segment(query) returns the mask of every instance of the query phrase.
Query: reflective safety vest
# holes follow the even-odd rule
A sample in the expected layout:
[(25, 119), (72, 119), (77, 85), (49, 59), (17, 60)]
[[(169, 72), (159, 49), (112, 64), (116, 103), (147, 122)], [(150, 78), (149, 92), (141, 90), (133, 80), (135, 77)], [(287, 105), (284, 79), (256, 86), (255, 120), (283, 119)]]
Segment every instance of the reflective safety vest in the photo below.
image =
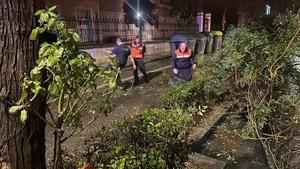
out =
[(174, 68), (181, 69), (185, 69), (191, 67), (193, 63), (193, 57), (192, 50), (188, 48), (186, 51), (182, 52), (180, 51), (182, 50), (178, 49), (175, 52), (175, 56), (173, 56), (172, 63), (172, 67)]
[(192, 50), (188, 48), (185, 52), (181, 52), (181, 51), (182, 50), (178, 49), (175, 51), (176, 57), (177, 59), (184, 58), (190, 58), (192, 54)]
[(143, 50), (145, 46), (144, 43), (141, 43), (140, 47), (139, 45), (138, 47), (134, 41), (133, 41), (131, 45), (131, 56), (134, 58), (143, 58)]

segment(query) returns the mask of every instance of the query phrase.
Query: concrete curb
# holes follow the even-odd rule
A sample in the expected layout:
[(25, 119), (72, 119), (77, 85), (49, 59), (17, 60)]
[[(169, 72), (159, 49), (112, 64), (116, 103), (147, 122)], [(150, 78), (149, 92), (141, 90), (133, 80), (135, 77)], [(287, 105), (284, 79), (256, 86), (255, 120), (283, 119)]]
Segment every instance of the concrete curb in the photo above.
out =
[(192, 153), (188, 155), (188, 160), (192, 162), (193, 164), (197, 165), (206, 164), (210, 166), (212, 166), (213, 169), (224, 169), (227, 165), (227, 163), (223, 161), (219, 160), (200, 154), (203, 149), (203, 145), (208, 139), (212, 134), (214, 130), (214, 127), (218, 125), (223, 122), (226, 118), (226, 113), (230, 110), (230, 106), (228, 109), (228, 105), (226, 105), (224, 106), (225, 110), (224, 110), (212, 120), (212, 122), (201, 132), (196, 134), (191, 140), (192, 144), (190, 145)]
[(228, 111), (231, 108), (226, 108), (226, 110), (225, 110), (213, 119), (211, 123), (201, 132), (195, 135), (192, 140), (191, 148), (193, 152), (195, 152), (200, 153), (202, 149), (202, 144), (204, 144), (211, 135), (212, 134), (214, 129), (213, 128), (223, 122), (225, 119), (226, 118), (225, 115)]
[(226, 167), (227, 163), (223, 161), (218, 160), (202, 155), (197, 153), (193, 153), (193, 154), (188, 155), (188, 158), (193, 164), (201, 166), (199, 165), (202, 165), (204, 163), (210, 165), (208, 166), (212, 166), (212, 169), (224, 169)]

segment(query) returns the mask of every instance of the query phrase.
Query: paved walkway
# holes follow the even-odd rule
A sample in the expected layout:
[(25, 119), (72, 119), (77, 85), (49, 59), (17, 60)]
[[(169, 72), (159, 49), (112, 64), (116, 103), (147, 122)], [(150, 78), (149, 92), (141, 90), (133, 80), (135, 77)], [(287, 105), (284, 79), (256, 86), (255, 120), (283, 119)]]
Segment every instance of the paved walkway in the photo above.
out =
[[(170, 57), (169, 55), (165, 53), (166, 54), (158, 55), (147, 56), (144, 58), (146, 70), (149, 73), (151, 73), (167, 69), (171, 67), (171, 62)], [(130, 59), (128, 59), (127, 65), (122, 71), (121, 75), (122, 81), (127, 81), (133, 79), (132, 65)], [(139, 77), (141, 75), (140, 71), (139, 73)]]

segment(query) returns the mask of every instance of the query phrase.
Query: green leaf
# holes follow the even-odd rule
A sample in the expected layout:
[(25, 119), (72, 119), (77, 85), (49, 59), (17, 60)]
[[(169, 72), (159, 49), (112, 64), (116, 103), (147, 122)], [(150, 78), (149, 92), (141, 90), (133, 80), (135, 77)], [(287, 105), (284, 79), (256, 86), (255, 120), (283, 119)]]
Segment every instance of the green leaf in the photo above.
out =
[(80, 37), (77, 33), (73, 33), (73, 40), (76, 42), (80, 42), (81, 38)]
[(61, 47), (57, 50), (56, 49), (54, 53), (55, 57), (60, 58), (62, 55), (64, 51), (64, 49), (65, 48)]
[(40, 16), (40, 18), (38, 22), (41, 24), (42, 24), (49, 21), (49, 17), (48, 13), (42, 13)]
[(42, 79), (42, 75), (40, 73), (36, 74), (31, 73), (30, 76), (30, 78), (34, 81), (40, 81)]
[(19, 105), (21, 106), (14, 106), (10, 107), (9, 111), (10, 113), (14, 113), (22, 109), (23, 107), (23, 105)]
[(115, 151), (116, 154), (118, 154), (124, 149), (120, 146), (116, 146)]
[(48, 28), (50, 28), (56, 20), (55, 18), (51, 18), (48, 23)]
[(46, 31), (47, 28), (46, 27), (42, 27), (37, 30), (39, 30), (39, 34), (41, 34)]
[(49, 11), (48, 13), (51, 17), (56, 18), (58, 18), (58, 15), (55, 13)]
[(62, 80), (61, 76), (57, 75), (56, 77), (55, 75), (55, 81), (58, 82), (62, 82)]
[(22, 86), (23, 90), (22, 88), (22, 93), (20, 101), (23, 100), (27, 99), (28, 95), (27, 89), (26, 91), (24, 84), (26, 83), (23, 83), (23, 88)]
[(47, 61), (47, 66), (52, 66), (56, 64), (57, 64), (58, 60), (58, 58), (53, 56), (52, 56), (48, 58)]
[(30, 40), (34, 41), (38, 38), (37, 37), (39, 30), (40, 29), (36, 28), (34, 29), (33, 29), (30, 36)]
[(58, 7), (56, 5), (51, 7), (48, 9), (48, 11), (52, 11), (56, 9)]
[(154, 127), (159, 128), (161, 125), (161, 123), (158, 123), (154, 125), (156, 126)]
[(57, 28), (59, 31), (64, 29), (65, 28), (65, 24), (62, 22), (60, 22), (57, 26)]
[(42, 57), (50, 45), (51, 44), (49, 44), (46, 42), (42, 44), (39, 50), (39, 56)]
[(56, 75), (54, 79), (55, 79), (56, 83), (60, 89), (61, 88), (63, 87), (63, 82), (61, 76), (57, 75)]
[(20, 118), (23, 123), (25, 123), (26, 119), (27, 121), (28, 115), (28, 114), (26, 110), (22, 110), (21, 113), (21, 114)]
[(40, 68), (39, 67), (35, 67), (35, 68), (31, 70), (31, 74), (40, 74)]
[(35, 12), (35, 16), (41, 15), (41, 14), (45, 12), (44, 8), (43, 10), (39, 10)]
[(72, 66), (78, 66), (81, 62), (81, 60), (77, 58), (73, 59), (68, 63)]
[(43, 54), (42, 57), (46, 57), (47, 56), (52, 55), (53, 52), (53, 48), (50, 47), (49, 46)]
[(49, 93), (53, 96), (58, 96), (59, 92), (59, 86), (55, 83), (51, 83), (48, 88)]

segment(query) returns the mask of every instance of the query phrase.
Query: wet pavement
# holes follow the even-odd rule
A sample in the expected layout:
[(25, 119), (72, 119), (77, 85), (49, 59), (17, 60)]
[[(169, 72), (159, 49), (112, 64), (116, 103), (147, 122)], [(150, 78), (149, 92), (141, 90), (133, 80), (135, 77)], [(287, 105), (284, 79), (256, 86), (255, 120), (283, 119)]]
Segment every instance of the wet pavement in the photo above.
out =
[[(158, 70), (158, 71), (162, 69), (167, 69), (171, 67), (171, 62), (170, 57), (171, 56), (166, 53), (165, 53), (161, 55), (151, 55), (153, 56), (146, 55), (144, 59), (146, 70), (148, 72), (154, 72)], [(128, 58), (127, 66), (122, 70), (121, 77), (122, 81), (124, 81), (131, 80), (133, 75), (132, 65), (130, 59)]]

